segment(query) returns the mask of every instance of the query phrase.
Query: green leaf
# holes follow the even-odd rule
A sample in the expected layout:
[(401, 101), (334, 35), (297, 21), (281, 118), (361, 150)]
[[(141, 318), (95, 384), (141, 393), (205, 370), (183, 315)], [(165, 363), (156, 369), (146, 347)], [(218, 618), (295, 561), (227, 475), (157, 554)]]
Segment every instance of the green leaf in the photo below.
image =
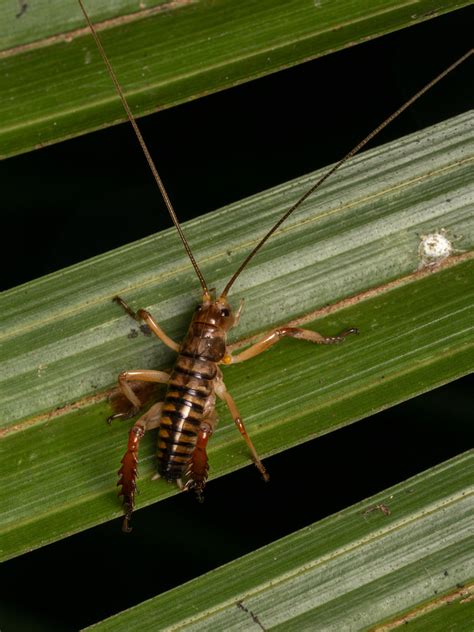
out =
[[(226, 369), (225, 379), (238, 404), (258, 451), (264, 457), (334, 429), (472, 371), (472, 250), (474, 238), (472, 206), (473, 114), (467, 114), (358, 157), (314, 195), (257, 257), (235, 286), (233, 301), (246, 296), (246, 309), (232, 341), (244, 345), (250, 336), (293, 319), (329, 335), (351, 326), (360, 327), (360, 337), (348, 339), (342, 347), (318, 347), (288, 339), (254, 360)], [(126, 443), (127, 427), (120, 423), (108, 428), (103, 420), (111, 413), (105, 397), (121, 369), (171, 366), (172, 356), (155, 340), (138, 334), (136, 325), (110, 299), (120, 293), (135, 307), (148, 307), (171, 336), (181, 340), (197, 297), (197, 283), (172, 229), (3, 293), (0, 299), (2, 362), (0, 399), (3, 455), (0, 467), (2, 503), (2, 557), (11, 557), (116, 516), (121, 512), (115, 493), (116, 471)], [(312, 174), (188, 223), (185, 228), (210, 285), (220, 288), (265, 229), (320, 175)], [(249, 463), (245, 445), (221, 408), (221, 422), (210, 448), (211, 476), (216, 477)], [(142, 442), (139, 508), (177, 492), (163, 481), (152, 482), (154, 438), (151, 434)], [(457, 251), (438, 265), (423, 267), (419, 249), (421, 236), (442, 229)], [(289, 394), (284, 402), (274, 395), (283, 392)], [(208, 239), (211, 232), (221, 235), (219, 241)]]
[(410, 624), (410, 630), (421, 632), (428, 630), (432, 632), (443, 632), (447, 630), (471, 630), (474, 614), (474, 602), (472, 594), (474, 587), (472, 582), (464, 584), (460, 582), (455, 589), (448, 593), (420, 605), (412, 611), (407, 612), (377, 629), (377, 632), (385, 632), (401, 625)]
[[(128, 630), (132, 627), (142, 630), (226, 630), (241, 629), (290, 630), (362, 630), (410, 610), (410, 619), (426, 611), (444, 608), (438, 615), (445, 622), (450, 616), (446, 611), (447, 594), (459, 598), (472, 596), (467, 585), (462, 593), (458, 585), (472, 581), (474, 575), (472, 522), (474, 517), (473, 489), (474, 455), (470, 451), (366, 500), (161, 595), (86, 629), (103, 630)], [(458, 603), (452, 606), (465, 621), (470, 605)]]
[[(85, 3), (94, 22), (98, 22), (104, 45), (135, 114), (141, 116), (272, 72), (379, 35), (411, 25), (468, 4), (468, 0), (451, 0), (443, 3), (442, 9), (435, 0), (421, 0), (415, 5), (389, 0), (326, 3), (306, 0), (239, 0), (172, 2), (148, 1), (145, 7), (137, 10), (138, 3), (128, 0), (98, 1)], [(0, 9), (0, 20), (5, 27), (0, 45), (0, 92), (3, 98), (0, 104), (0, 139), (1, 155), (8, 156), (40, 147), (124, 120), (124, 113), (75, 0), (55, 0), (47, 3), (31, 4), (19, 19), (16, 3), (4, 3)]]

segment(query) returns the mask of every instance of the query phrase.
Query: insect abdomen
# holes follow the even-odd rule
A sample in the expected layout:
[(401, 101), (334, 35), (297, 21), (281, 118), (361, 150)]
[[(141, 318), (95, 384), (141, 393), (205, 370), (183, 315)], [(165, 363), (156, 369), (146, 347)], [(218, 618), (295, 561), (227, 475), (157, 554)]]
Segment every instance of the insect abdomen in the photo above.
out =
[(158, 444), (158, 471), (167, 481), (175, 481), (183, 476), (189, 464), (196, 445), (200, 424), (214, 399), (213, 390), (213, 381), (217, 373), (217, 369), (214, 362), (200, 357), (194, 357), (184, 351), (179, 355), (171, 376), (161, 415)]

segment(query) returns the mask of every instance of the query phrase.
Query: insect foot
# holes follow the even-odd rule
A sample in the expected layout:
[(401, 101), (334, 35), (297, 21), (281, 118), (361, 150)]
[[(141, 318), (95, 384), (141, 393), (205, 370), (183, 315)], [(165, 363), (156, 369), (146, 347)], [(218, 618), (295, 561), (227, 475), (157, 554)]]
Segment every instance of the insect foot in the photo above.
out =
[(358, 335), (359, 333), (359, 329), (354, 327), (346, 330), (341, 333), (337, 336), (332, 339), (336, 342), (343, 342), (347, 336), (353, 334)]

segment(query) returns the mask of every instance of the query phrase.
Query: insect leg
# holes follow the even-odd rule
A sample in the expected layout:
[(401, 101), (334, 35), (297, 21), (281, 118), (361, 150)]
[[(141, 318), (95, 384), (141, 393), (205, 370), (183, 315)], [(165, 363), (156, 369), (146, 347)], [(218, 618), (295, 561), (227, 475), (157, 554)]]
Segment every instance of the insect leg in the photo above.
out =
[(203, 501), (202, 495), (207, 479), (209, 467), (206, 449), (209, 440), (213, 433), (218, 421), (216, 412), (213, 410), (208, 417), (204, 418), (201, 422), (199, 429), (196, 445), (192, 455), (191, 461), (186, 471), (185, 476), (187, 480), (184, 486), (185, 491), (194, 490), (200, 503)]
[(128, 419), (136, 415), (142, 406), (140, 400), (134, 392), (129, 383), (132, 381), (137, 381), (168, 384), (170, 378), (169, 374), (163, 371), (149, 370), (133, 370), (123, 372), (119, 375), (118, 380), (119, 389), (123, 394), (132, 404), (132, 408), (128, 412), (114, 414), (107, 419), (108, 423), (117, 418)]
[(215, 391), (218, 397), (226, 403), (236, 426), (246, 442), (251, 454), (251, 457), (254, 463), (262, 475), (265, 481), (269, 481), (269, 475), (261, 461), (245, 428), (244, 424), (234, 400), (226, 388), (223, 380), (216, 381)]
[(295, 327), (284, 326), (275, 329), (266, 334), (263, 339), (241, 352), (234, 356), (226, 355), (223, 361), (224, 364), (232, 364), (245, 361), (261, 353), (276, 343), (283, 337), (287, 336), (304, 340), (318, 344), (336, 344), (344, 341), (345, 337), (351, 334), (357, 334), (358, 330), (355, 328), (348, 329), (335, 336), (324, 336), (314, 331)]
[(173, 350), (177, 352), (180, 350), (180, 345), (170, 338), (161, 328), (149, 312), (143, 309), (139, 309), (138, 312), (134, 312), (126, 302), (121, 297), (117, 296), (112, 299), (118, 304), (135, 320), (139, 322), (144, 321), (155, 335), (166, 345)]
[(119, 478), (117, 485), (121, 486), (121, 490), (118, 494), (123, 496), (123, 508), (125, 514), (122, 527), (123, 532), (130, 532), (131, 528), (129, 525), (134, 506), (136, 488), (138, 452), (139, 444), (146, 431), (155, 428), (159, 425), (163, 402), (158, 402), (151, 407), (147, 412), (138, 419), (130, 431), (127, 450), (121, 461), (122, 465), (118, 472)]

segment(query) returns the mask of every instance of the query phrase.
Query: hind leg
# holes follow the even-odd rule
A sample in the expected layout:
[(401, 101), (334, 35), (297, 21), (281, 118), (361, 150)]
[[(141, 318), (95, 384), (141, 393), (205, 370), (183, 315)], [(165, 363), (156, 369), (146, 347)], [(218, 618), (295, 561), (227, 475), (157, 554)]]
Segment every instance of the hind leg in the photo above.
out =
[(206, 448), (209, 440), (213, 433), (218, 421), (215, 409), (207, 417), (202, 420), (199, 428), (197, 440), (191, 459), (191, 461), (185, 473), (186, 482), (184, 486), (184, 491), (192, 490), (196, 493), (198, 500), (202, 502), (202, 495), (208, 476), (209, 467)]
[(158, 427), (160, 420), (163, 402), (158, 402), (151, 407), (147, 412), (138, 419), (130, 430), (127, 450), (121, 461), (122, 465), (118, 473), (120, 478), (117, 484), (121, 486), (119, 494), (123, 496), (123, 508), (125, 514), (122, 529), (125, 532), (130, 532), (131, 528), (129, 525), (134, 506), (136, 489), (138, 452), (140, 442), (146, 431)]

